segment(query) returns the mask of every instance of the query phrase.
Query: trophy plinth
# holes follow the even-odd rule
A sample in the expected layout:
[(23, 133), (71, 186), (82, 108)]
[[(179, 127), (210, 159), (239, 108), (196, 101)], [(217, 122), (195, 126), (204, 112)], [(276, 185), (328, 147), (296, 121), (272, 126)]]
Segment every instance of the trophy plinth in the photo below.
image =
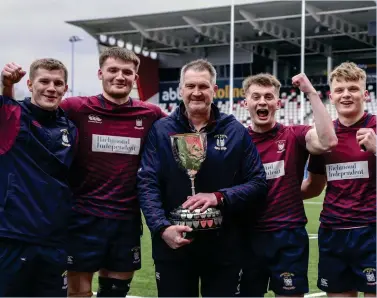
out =
[[(195, 178), (202, 164), (206, 157), (207, 141), (206, 134), (196, 133), (190, 133), (186, 134), (179, 134), (171, 136), (171, 141), (172, 149), (175, 159), (180, 166), (187, 171), (187, 175), (191, 181), (191, 194), (195, 196)], [(194, 230), (208, 230), (220, 228), (222, 221), (222, 215), (219, 209), (211, 207), (203, 212), (199, 208), (192, 211), (181, 206), (171, 211), (169, 220), (175, 225), (182, 225), (187, 226)]]
[(178, 225), (183, 225), (187, 226), (191, 228), (195, 231), (196, 230), (205, 230), (216, 229), (220, 227), (222, 222), (222, 216), (220, 210), (216, 208), (208, 208), (203, 212), (199, 209), (195, 209), (192, 211), (179, 207), (171, 212), (170, 215), (171, 215), (170, 220), (173, 224)]

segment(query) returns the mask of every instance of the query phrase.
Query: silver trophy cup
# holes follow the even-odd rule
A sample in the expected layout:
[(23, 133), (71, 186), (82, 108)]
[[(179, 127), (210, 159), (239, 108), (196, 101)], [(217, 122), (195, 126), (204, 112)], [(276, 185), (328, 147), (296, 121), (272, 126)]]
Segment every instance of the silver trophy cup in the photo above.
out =
[[(186, 170), (188, 176), (191, 181), (191, 195), (195, 195), (195, 178), (202, 164), (206, 157), (207, 143), (207, 135), (199, 133), (189, 133), (185, 134), (179, 134), (171, 136), (171, 144), (173, 153), (176, 161), (182, 168)], [(194, 230), (203, 230), (216, 229), (220, 227), (222, 222), (222, 215), (220, 210), (216, 208), (209, 208), (201, 213), (200, 208), (192, 211), (185, 209), (181, 206), (171, 211), (169, 220), (176, 225), (183, 225), (188, 226)]]

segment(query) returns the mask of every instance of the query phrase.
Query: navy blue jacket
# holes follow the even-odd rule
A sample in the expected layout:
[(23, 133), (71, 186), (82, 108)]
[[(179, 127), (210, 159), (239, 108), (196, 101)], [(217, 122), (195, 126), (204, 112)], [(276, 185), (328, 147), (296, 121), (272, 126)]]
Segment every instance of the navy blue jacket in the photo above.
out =
[(41, 245), (58, 245), (66, 240), (67, 223), (71, 207), (71, 193), (67, 184), (67, 177), (69, 168), (72, 162), (77, 139), (77, 129), (68, 119), (60, 108), (53, 112), (46, 111), (32, 104), (29, 98), (19, 102), (6, 97), (0, 96), (0, 238), (9, 238)]
[[(241, 241), (243, 236), (242, 221), (246, 219), (248, 210), (265, 198), (267, 187), (265, 172), (258, 153), (246, 128), (231, 115), (221, 114), (216, 106), (212, 104), (212, 114), (215, 120), (207, 129), (207, 155), (195, 179), (196, 193), (202, 193), (222, 192), (225, 201), (223, 213), (224, 217), (223, 227), (218, 231), (202, 231), (202, 240), (195, 239), (191, 244), (175, 250), (171, 249), (161, 237), (160, 232), (163, 227), (171, 225), (167, 218), (170, 211), (182, 204), (191, 193), (191, 186), (190, 181), (185, 171), (179, 167), (174, 158), (171, 147), (170, 135), (178, 133), (188, 133), (193, 131), (183, 112), (184, 108), (183, 102), (170, 116), (156, 121), (151, 130), (146, 141), (138, 174), (138, 193), (140, 204), (148, 226), (152, 234), (153, 258), (163, 260), (185, 258), (199, 254), (203, 255), (203, 244), (212, 258), (233, 261), (240, 255)], [(224, 134), (225, 142), (221, 149), (217, 141), (219, 136)]]

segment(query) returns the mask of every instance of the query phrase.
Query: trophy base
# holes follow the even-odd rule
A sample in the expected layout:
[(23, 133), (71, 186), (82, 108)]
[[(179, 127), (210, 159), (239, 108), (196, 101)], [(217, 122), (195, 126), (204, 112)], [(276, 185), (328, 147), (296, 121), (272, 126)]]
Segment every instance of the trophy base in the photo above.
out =
[(174, 225), (178, 225), (187, 226), (193, 229), (193, 231), (206, 230), (211, 230), (220, 228), (223, 220), (222, 215), (220, 210), (216, 208), (209, 208), (202, 213), (199, 208), (192, 211), (180, 207), (170, 212), (170, 220)]

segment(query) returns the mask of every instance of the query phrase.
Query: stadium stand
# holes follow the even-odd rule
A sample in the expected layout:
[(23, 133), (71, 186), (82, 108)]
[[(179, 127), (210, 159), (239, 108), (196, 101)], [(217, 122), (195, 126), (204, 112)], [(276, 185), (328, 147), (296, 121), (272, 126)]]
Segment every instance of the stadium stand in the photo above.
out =
[[(281, 91), (282, 108), (276, 112), (276, 119), (280, 122), (287, 125), (296, 124), (300, 124), (301, 107), (300, 106), (300, 95), (298, 90), (284, 86)], [(369, 92), (369, 96), (365, 105), (365, 111), (377, 115), (376, 82), (371, 82), (366, 85)], [(337, 114), (335, 108), (330, 102), (329, 97), (329, 89), (326, 85), (322, 84), (320, 85), (316, 85), (317, 91), (329, 112), (332, 119), (337, 119)], [(233, 109), (233, 114), (240, 122), (246, 126), (250, 124), (251, 120), (248, 112), (244, 105), (243, 101), (234, 102)], [(304, 123), (306, 124), (313, 125), (313, 118), (310, 103), (308, 99), (306, 99), (304, 109)], [(168, 114), (169, 114), (177, 107), (178, 103), (159, 103), (158, 105)], [(229, 101), (223, 101), (219, 100), (215, 102), (222, 113), (229, 113)]]

